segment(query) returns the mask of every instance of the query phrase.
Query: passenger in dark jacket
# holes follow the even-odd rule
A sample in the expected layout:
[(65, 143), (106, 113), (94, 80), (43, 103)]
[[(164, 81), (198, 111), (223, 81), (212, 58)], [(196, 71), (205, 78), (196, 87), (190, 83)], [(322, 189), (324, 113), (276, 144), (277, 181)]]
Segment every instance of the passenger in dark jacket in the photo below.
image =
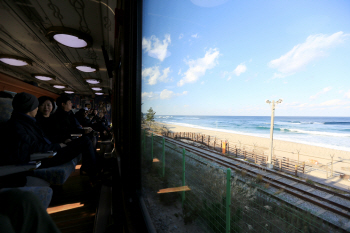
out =
[(56, 101), (58, 108), (54, 115), (56, 122), (58, 130), (56, 133), (57, 133), (58, 137), (60, 137), (61, 141), (64, 141), (71, 138), (71, 134), (87, 134), (91, 132), (92, 128), (83, 129), (71, 110), (72, 108), (72, 103), (69, 97), (67, 96), (59, 96)]
[(34, 118), (38, 110), (38, 101), (35, 96), (25, 93), (19, 93), (14, 98), (12, 104), (14, 109), (11, 118), (6, 124), (2, 135), (4, 136), (0, 143), (4, 143), (4, 146), (0, 147), (4, 150), (4, 156), (0, 161), (1, 164), (19, 164), (29, 162), (30, 154), (39, 152), (56, 151), (64, 147), (65, 145), (57, 143), (52, 143), (45, 137), (43, 132), (36, 123), (36, 119)]
[(110, 138), (111, 137), (110, 132), (110, 130), (108, 122), (103, 113), (104, 112), (100, 112), (94, 119), (95, 119), (95, 123), (93, 124), (92, 128), (97, 131), (101, 133), (100, 134), (102, 140), (106, 140)]
[(36, 119), (38, 124), (44, 132), (51, 142), (62, 142), (66, 143), (69, 141), (63, 141), (63, 139), (59, 137), (57, 133), (59, 130), (57, 126), (55, 117), (51, 114), (54, 108), (55, 104), (54, 100), (50, 97), (46, 96), (42, 96), (38, 98), (39, 103), (38, 110), (36, 117)]
[(3, 145), (1, 147), (4, 151), (2, 158), (0, 161), (0, 165), (18, 164), (27, 163), (30, 159), (30, 155), (33, 153), (42, 153), (52, 151), (57, 151), (57, 154), (52, 158), (42, 159), (40, 168), (51, 167), (65, 163), (82, 154), (83, 158), (83, 166), (85, 171), (89, 174), (95, 174), (97, 169), (96, 166), (96, 156), (90, 139), (85, 136), (71, 142), (67, 145), (63, 143), (54, 143), (49, 140), (37, 123), (35, 117), (37, 113), (39, 103), (36, 97), (30, 94), (22, 92), (16, 95), (13, 100), (13, 112), (10, 120), (6, 124), (4, 131), (1, 135), (5, 135), (0, 141)]
[(88, 114), (88, 111), (84, 109), (80, 109), (75, 115), (76, 118), (80, 124), (81, 125), (84, 127), (92, 127), (92, 125), (91, 121), (87, 118)]

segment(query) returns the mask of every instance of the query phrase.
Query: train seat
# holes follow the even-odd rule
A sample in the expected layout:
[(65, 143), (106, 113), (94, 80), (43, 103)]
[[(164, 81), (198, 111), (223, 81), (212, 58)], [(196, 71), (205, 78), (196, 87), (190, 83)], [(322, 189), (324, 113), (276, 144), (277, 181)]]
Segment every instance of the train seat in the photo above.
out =
[[(34, 170), (34, 176), (45, 180), (49, 182), (50, 184), (55, 185), (63, 185), (70, 175), (75, 169), (76, 164), (80, 161), (82, 156), (81, 155), (64, 164), (58, 166), (47, 168)], [(6, 98), (0, 98), (0, 126), (3, 125), (10, 119), (13, 108), (12, 107), (12, 99)]]
[(76, 157), (71, 161), (61, 165), (53, 167), (42, 169), (38, 169), (34, 170), (34, 175), (49, 182), (50, 184), (55, 185), (63, 185), (70, 175), (71, 173), (75, 171), (75, 167), (79, 161), (80, 161), (82, 156), (80, 155)]
[[(33, 186), (29, 187), (25, 186), (27, 187), (18, 187), (15, 189), (19, 189), (23, 191), (28, 191), (32, 193), (37, 196), (45, 208), (46, 209), (47, 209), (51, 201), (53, 193), (53, 190), (48, 186)], [(14, 188), (2, 188), (4, 189), (0, 189), (0, 193), (1, 192), (12, 189)]]

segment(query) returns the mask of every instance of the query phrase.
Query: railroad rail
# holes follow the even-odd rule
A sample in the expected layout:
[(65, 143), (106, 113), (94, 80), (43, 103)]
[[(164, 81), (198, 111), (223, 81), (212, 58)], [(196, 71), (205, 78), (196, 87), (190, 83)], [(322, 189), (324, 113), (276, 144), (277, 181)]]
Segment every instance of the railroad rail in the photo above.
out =
[[(315, 215), (322, 219), (320, 215), (327, 211), (331, 212), (346, 218), (350, 221), (350, 197), (326, 188), (311, 184), (299, 179), (277, 171), (268, 169), (262, 166), (244, 161), (243, 159), (227, 156), (215, 151), (205, 148), (200, 148), (178, 140), (161, 135), (157, 135), (165, 138), (165, 140), (184, 148), (188, 151), (193, 153), (208, 160), (228, 168), (236, 170), (245, 171), (248, 176), (255, 177), (261, 174), (261, 181), (267, 183), (271, 186), (283, 191), (300, 199), (300, 200), (293, 205), (297, 206), (304, 202), (308, 202), (321, 208), (325, 211), (319, 213)], [(297, 184), (302, 184), (302, 186), (310, 187), (307, 190), (296, 186)], [(314, 193), (320, 190), (325, 195), (316, 194)], [(332, 200), (333, 197), (338, 197), (337, 201)], [(340, 202), (348, 203), (346, 205), (340, 203)]]

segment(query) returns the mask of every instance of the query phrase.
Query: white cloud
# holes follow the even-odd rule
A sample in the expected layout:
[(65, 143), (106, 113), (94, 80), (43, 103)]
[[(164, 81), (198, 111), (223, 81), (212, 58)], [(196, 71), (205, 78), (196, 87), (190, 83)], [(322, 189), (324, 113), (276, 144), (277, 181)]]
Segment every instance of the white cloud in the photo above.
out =
[(240, 76), (242, 73), (246, 72), (247, 68), (244, 64), (245, 63), (243, 63), (239, 64), (232, 72), (225, 71), (222, 73), (222, 77), (225, 78), (227, 77), (225, 76), (228, 76), (227, 81), (231, 80), (232, 79), (232, 75)]
[(148, 54), (148, 55), (161, 61), (163, 61), (166, 57), (170, 56), (170, 52), (168, 50), (168, 46), (170, 45), (171, 41), (170, 34), (165, 34), (165, 39), (161, 42), (156, 36), (152, 35), (149, 39), (143, 38), (142, 43), (142, 49), (149, 53)]
[(196, 38), (198, 38), (198, 33), (196, 34), (191, 35), (191, 37)]
[(175, 93), (172, 91), (165, 89), (160, 93), (160, 99), (168, 99), (178, 96), (185, 95), (189, 92), (185, 91), (181, 93)]
[(218, 50), (216, 48), (214, 49), (210, 49), (208, 50), (203, 58), (199, 58), (196, 60), (191, 60), (186, 63), (189, 65), (189, 69), (184, 73), (184, 77), (178, 82), (177, 86), (182, 86), (186, 83), (192, 83), (197, 81), (201, 76), (205, 75), (206, 70), (214, 68), (218, 63), (218, 58), (220, 54)]
[(348, 98), (350, 98), (350, 89), (347, 93), (346, 92), (344, 96)]
[(189, 107), (189, 105), (184, 105), (185, 108)]
[(143, 70), (142, 71), (142, 78), (145, 79), (147, 78), (145, 77), (149, 77), (147, 84), (151, 85), (155, 85), (158, 82), (166, 82), (170, 80), (167, 78), (170, 71), (170, 67), (163, 69), (162, 74), (161, 73), (158, 66), (153, 66), (155, 67), (150, 67)]
[(301, 104), (298, 102), (288, 102), (283, 104), (285, 105), (283, 106), (296, 106)]
[(345, 34), (341, 31), (328, 36), (323, 34), (311, 35), (307, 38), (305, 42), (297, 45), (291, 50), (277, 59), (273, 60), (268, 63), (269, 67), (276, 69), (281, 73), (274, 74), (274, 78), (282, 78), (286, 76), (291, 75), (305, 67), (306, 65), (320, 57), (326, 56), (325, 50), (331, 47), (339, 44), (343, 42), (350, 34)]
[(178, 73), (178, 75), (181, 75), (181, 68)]
[(142, 101), (149, 100), (157, 99), (159, 96), (160, 95), (152, 92), (143, 92), (142, 95)]
[(326, 101), (320, 104), (320, 106), (335, 106), (344, 105), (348, 104), (348, 102), (338, 99), (334, 99), (332, 100)]
[(237, 66), (235, 70), (233, 72), (236, 76), (240, 76), (240, 74), (244, 73), (247, 69), (247, 68), (242, 62), (241, 64)]
[(182, 32), (179, 36), (179, 39), (181, 39), (185, 36), (184, 35)]
[(310, 99), (315, 99), (320, 95), (325, 93), (331, 90), (333, 88), (331, 87), (325, 87), (327, 88), (323, 88), (322, 91), (321, 91), (316, 94), (312, 96), (310, 96)]

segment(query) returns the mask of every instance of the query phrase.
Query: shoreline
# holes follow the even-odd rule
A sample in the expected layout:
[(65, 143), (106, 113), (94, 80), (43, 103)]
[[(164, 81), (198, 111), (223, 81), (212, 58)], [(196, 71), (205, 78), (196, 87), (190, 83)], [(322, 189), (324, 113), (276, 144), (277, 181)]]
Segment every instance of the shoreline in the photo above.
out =
[[(331, 155), (333, 155), (334, 170), (341, 171), (342, 166), (350, 167), (350, 153), (349, 151), (333, 149), (319, 146), (310, 145), (302, 143), (293, 142), (274, 139), (273, 143), (274, 149), (274, 154), (279, 157), (288, 157), (297, 160), (299, 151), (299, 161), (305, 161), (310, 159), (315, 160), (324, 165), (329, 165), (331, 162)], [(255, 148), (265, 155), (269, 155), (270, 139), (256, 136), (252, 136), (244, 134), (226, 132), (192, 127), (183, 126), (159, 122), (154, 122), (159, 125), (164, 126), (172, 132), (188, 132), (199, 133), (207, 135), (214, 136), (219, 140), (227, 140), (230, 144), (231, 149), (235, 144), (238, 147), (243, 147), (251, 149)], [(341, 162), (347, 162), (344, 164)]]

